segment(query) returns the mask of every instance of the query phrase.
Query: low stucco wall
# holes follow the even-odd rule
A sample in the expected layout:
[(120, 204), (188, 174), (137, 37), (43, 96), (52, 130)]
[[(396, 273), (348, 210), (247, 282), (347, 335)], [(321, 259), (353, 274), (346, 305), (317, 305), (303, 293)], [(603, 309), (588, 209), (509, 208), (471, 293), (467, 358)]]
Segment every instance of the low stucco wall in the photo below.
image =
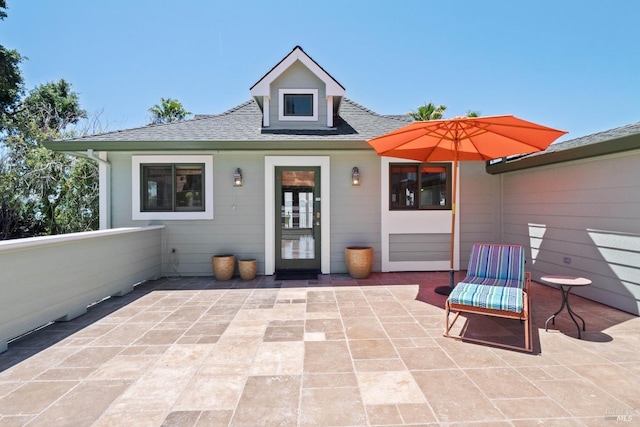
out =
[(123, 295), (131, 291), (136, 283), (161, 276), (162, 265), (162, 247), (164, 226), (125, 228), (13, 240), (0, 242), (0, 352), (7, 350), (7, 341), (29, 331), (56, 320), (69, 320), (85, 313), (88, 305), (110, 296)]

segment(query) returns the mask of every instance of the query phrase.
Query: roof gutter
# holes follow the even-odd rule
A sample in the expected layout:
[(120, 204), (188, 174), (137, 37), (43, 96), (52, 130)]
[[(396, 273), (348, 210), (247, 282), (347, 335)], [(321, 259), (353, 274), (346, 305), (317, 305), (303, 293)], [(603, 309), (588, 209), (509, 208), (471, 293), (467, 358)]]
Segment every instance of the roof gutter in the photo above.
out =
[(491, 164), (487, 163), (486, 172), (493, 175), (554, 164), (595, 157), (627, 151), (637, 150), (640, 149), (640, 133), (628, 136), (604, 141), (560, 150), (556, 151), (537, 153), (510, 160), (505, 160), (501, 162)]
[(43, 145), (52, 151), (65, 152), (74, 155), (82, 150), (90, 150), (110, 152), (121, 151), (125, 152), (138, 151), (181, 151), (192, 150), (249, 151), (293, 150), (297, 151), (312, 150), (372, 150), (371, 146), (364, 140), (328, 140), (324, 141), (299, 139), (289, 139), (291, 140), (257, 141), (240, 140), (236, 141), (94, 141), (46, 141)]

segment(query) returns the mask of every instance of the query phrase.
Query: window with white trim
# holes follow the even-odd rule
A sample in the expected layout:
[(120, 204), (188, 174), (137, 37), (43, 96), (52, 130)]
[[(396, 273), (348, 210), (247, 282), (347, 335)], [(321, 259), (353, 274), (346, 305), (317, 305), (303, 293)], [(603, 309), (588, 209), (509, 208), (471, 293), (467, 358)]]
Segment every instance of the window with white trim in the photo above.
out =
[(429, 210), (451, 210), (451, 199), (452, 195), (451, 182), (451, 163), (423, 163), (419, 164), (407, 163), (389, 164), (389, 193), (390, 197), (389, 204), (390, 210), (408, 210), (412, 209)]
[(142, 164), (141, 169), (142, 180), (141, 187), (142, 211), (148, 212), (205, 211), (204, 198), (204, 164)]
[(132, 156), (132, 216), (134, 220), (141, 219), (151, 220), (156, 219), (213, 219), (213, 197), (212, 160), (211, 156)]
[(318, 121), (318, 89), (279, 89), (279, 120), (284, 121)]

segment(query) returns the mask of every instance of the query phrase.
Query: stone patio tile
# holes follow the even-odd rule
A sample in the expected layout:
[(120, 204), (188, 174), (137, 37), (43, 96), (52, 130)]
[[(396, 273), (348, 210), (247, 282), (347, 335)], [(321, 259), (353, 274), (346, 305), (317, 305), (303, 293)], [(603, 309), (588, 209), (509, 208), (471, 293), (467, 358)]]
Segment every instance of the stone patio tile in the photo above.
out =
[(305, 348), (304, 372), (324, 373), (335, 372), (352, 372), (353, 368), (351, 356), (346, 342), (342, 341), (305, 341)]
[(390, 372), (359, 372), (356, 374), (359, 384), (364, 405), (402, 404), (415, 403), (426, 403), (426, 399), (420, 390), (411, 374), (406, 371), (394, 371)]
[[(0, 354), (0, 426), (26, 425), (161, 426), (205, 426), (256, 425), (258, 417), (280, 425), (391, 425), (504, 426), (603, 426), (614, 412), (640, 419), (637, 380), (640, 376), (640, 321), (638, 317), (580, 298), (571, 299), (574, 310), (585, 315), (587, 330), (579, 341), (573, 323), (560, 316), (555, 329), (544, 330), (545, 319), (559, 307), (560, 291), (536, 283), (532, 284), (534, 353), (530, 354), (442, 337), (445, 297), (435, 293), (432, 288), (448, 281), (448, 272), (438, 273), (374, 273), (364, 282), (345, 275), (323, 275), (312, 281), (277, 281), (267, 276), (248, 282), (234, 279), (223, 283), (207, 277), (145, 282), (123, 297), (113, 298), (91, 307), (85, 315), (68, 322), (57, 322), (10, 343), (8, 351)], [(475, 317), (471, 333), (503, 339), (521, 339), (521, 326)]]
[(172, 410), (188, 411), (201, 410), (230, 410), (234, 409), (243, 390), (247, 377), (243, 375), (219, 375), (211, 376), (201, 372), (196, 374), (185, 386), (178, 388), (181, 392), (171, 407)]
[[(28, 424), (35, 427), (64, 426), (87, 426), (96, 421), (115, 399), (123, 393), (130, 386), (130, 381), (122, 380), (115, 380), (85, 381), (79, 384), (46, 409)], [(76, 410), (79, 406), (83, 410)]]
[(47, 382), (31, 381), (5, 395), (0, 401), (0, 414), (6, 415), (13, 414), (20, 415), (31, 414), (36, 415), (40, 413), (56, 401), (62, 396), (78, 384), (78, 382), (72, 381), (45, 381)]
[(409, 370), (443, 369), (452, 368), (456, 368), (455, 364), (448, 354), (439, 348), (435, 347), (431, 348), (396, 348), (401, 358)]
[(392, 342), (387, 339), (367, 339), (365, 340), (350, 340), (348, 341), (352, 357), (354, 360), (365, 359), (387, 359), (400, 358)]
[(298, 419), (298, 407), (301, 384), (301, 376), (276, 375), (278, 376), (252, 376), (248, 378), (232, 419), (231, 425), (245, 426), (250, 425), (296, 426)]
[(635, 410), (635, 409), (621, 402), (600, 388), (585, 380), (551, 380), (549, 381), (537, 381), (533, 383), (559, 405), (573, 416), (577, 417), (600, 416), (604, 416), (608, 410), (615, 409)]
[(439, 422), (459, 422), (488, 421), (495, 422), (505, 420), (504, 416), (483, 393), (464, 374), (461, 370), (453, 369), (439, 369), (441, 370), (416, 371), (412, 373), (415, 380), (434, 412)]
[(301, 409), (299, 423), (300, 426), (352, 426), (367, 425), (367, 420), (365, 411), (360, 394), (360, 390), (356, 387), (350, 388), (306, 388), (302, 390), (301, 403)]
[(514, 369), (506, 367), (504, 368), (488, 368), (464, 369), (464, 373), (470, 378), (477, 387), (481, 389), (486, 396), (491, 399), (524, 398), (543, 397), (544, 395), (541, 390), (534, 386), (532, 382), (527, 379)]
[(533, 419), (556, 418), (566, 418), (572, 416), (551, 398), (544, 396), (535, 398), (517, 398), (497, 399), (493, 400), (493, 404), (508, 418), (513, 419)]

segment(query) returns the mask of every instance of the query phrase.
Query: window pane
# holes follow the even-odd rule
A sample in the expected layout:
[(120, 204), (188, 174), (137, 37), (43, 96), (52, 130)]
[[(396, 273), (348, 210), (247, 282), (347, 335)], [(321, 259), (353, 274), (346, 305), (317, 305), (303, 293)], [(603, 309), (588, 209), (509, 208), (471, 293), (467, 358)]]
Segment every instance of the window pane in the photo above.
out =
[(143, 211), (173, 211), (172, 184), (172, 176), (173, 178), (172, 168), (169, 164), (164, 166), (143, 166), (143, 181), (142, 185), (143, 207)]
[(313, 94), (284, 94), (284, 116), (313, 116)]
[(418, 169), (417, 165), (390, 165), (390, 205), (392, 209), (417, 208), (416, 192), (417, 185), (417, 175)]
[(176, 166), (176, 186), (176, 210), (203, 210), (203, 166), (199, 165), (191, 166)]
[(421, 180), (420, 203), (420, 207), (444, 207), (448, 204), (447, 183), (447, 168), (444, 166), (428, 165), (423, 165), (421, 168)]

